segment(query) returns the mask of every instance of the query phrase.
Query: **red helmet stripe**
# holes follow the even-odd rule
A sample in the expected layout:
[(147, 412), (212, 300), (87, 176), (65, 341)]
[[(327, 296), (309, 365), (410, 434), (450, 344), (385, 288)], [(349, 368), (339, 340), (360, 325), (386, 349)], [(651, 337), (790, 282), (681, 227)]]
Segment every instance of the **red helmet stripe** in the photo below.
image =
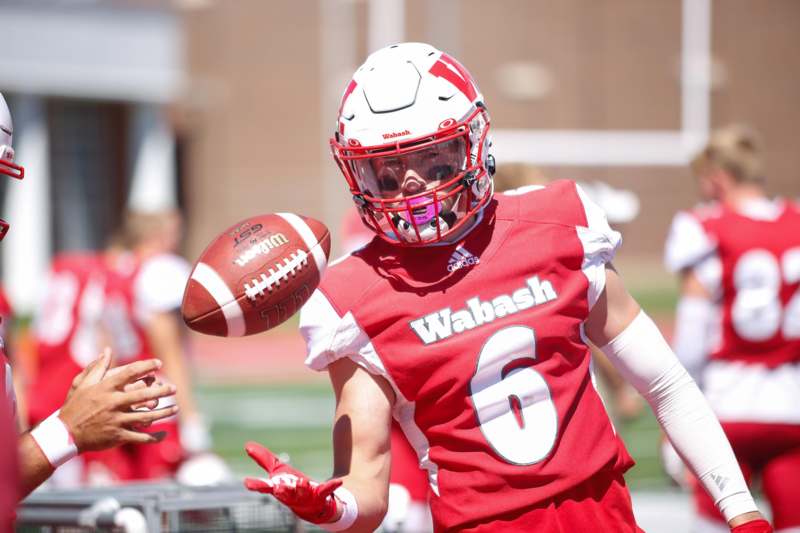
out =
[(473, 82), (470, 75), (462, 65), (448, 55), (442, 53), (441, 57), (434, 64), (429, 71), (433, 75), (443, 78), (451, 83), (458, 89), (472, 102), (477, 98), (477, 93)]
[(356, 81), (352, 78), (346, 89), (343, 95), (338, 112), (339, 116), (341, 116), (344, 107), (347, 100), (351, 94), (355, 89), (357, 85)]

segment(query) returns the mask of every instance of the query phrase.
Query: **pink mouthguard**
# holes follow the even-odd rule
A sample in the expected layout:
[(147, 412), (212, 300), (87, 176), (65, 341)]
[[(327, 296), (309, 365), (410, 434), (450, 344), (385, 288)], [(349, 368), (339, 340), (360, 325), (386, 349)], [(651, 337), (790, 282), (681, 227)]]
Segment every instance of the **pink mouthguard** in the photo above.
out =
[[(416, 225), (425, 224), (434, 218), (436, 210), (434, 202), (424, 207), (425, 211), (424, 213), (417, 214), (413, 213), (413, 207), (430, 200), (427, 198), (417, 198), (409, 200), (409, 208), (408, 212)], [(441, 203), (440, 201), (439, 208), (441, 212)]]

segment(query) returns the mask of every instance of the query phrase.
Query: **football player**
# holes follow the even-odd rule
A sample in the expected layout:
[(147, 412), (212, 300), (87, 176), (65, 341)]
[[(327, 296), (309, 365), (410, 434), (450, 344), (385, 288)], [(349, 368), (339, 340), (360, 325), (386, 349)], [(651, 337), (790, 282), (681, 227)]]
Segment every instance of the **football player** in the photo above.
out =
[[(72, 381), (61, 406), (32, 430), (20, 436), (18, 443), (9, 437), (17, 433), (7, 427), (10, 416), (16, 409), (10, 369), (4, 355), (0, 354), (1, 377), (0, 382), (0, 423), (4, 423), (2, 442), (11, 444), (10, 449), (18, 448), (19, 476), (0, 476), (0, 506), (7, 506), (10, 500), (23, 497), (51, 476), (55, 469), (79, 453), (106, 448), (129, 442), (156, 442), (164, 436), (142, 431), (155, 421), (174, 415), (178, 410), (174, 407), (156, 408), (157, 400), (174, 394), (174, 387), (154, 382), (150, 377), (161, 365), (158, 360), (141, 361), (110, 370), (111, 354), (107, 349), (101, 356), (93, 361)], [(19, 179), (25, 175), (22, 167), (15, 163), (12, 142), (13, 130), (10, 113), (4, 99), (0, 93), (0, 173)], [(5, 448), (0, 456), (0, 471), (7, 472), (14, 469), (13, 460), (15, 454)], [(6, 527), (11, 510), (0, 507), (0, 526)], [(8, 224), (0, 221), (0, 239), (8, 231)]]
[[(800, 531), (800, 509), (797, 505), (800, 488), (800, 299), (800, 206), (792, 201), (766, 197), (762, 153), (759, 137), (749, 128), (737, 125), (714, 131), (707, 146), (693, 159), (691, 167), (706, 202), (691, 210), (676, 214), (666, 245), (666, 265), (680, 277), (681, 297), (676, 313), (675, 352), (702, 385), (707, 399), (721, 422), (746, 477), (760, 476), (765, 497), (770, 501), (776, 531)], [(707, 495), (695, 483), (694, 492), (699, 531), (719, 531), (724, 522)]]
[[(103, 290), (104, 279), (100, 257), (96, 254), (88, 252), (58, 254), (52, 259), (49, 270), (43, 282), (42, 297), (35, 307), (31, 331), (34, 357), (31, 367), (32, 375), (25, 392), (29, 425), (34, 426), (40, 423), (59, 407), (70, 388), (73, 378), (85, 369), (87, 365), (95, 359), (99, 349), (99, 322), (102, 316)], [(71, 467), (61, 468), (56, 478), (61, 476), (62, 486), (73, 485), (78, 480), (68, 481), (64, 472)]]
[(87, 456), (88, 479), (91, 484), (122, 481), (160, 479), (173, 477), (184, 459), (190, 456), (209, 452), (211, 443), (209, 432), (194, 402), (184, 349), (183, 326), (178, 314), (185, 286), (190, 274), (190, 264), (175, 254), (182, 232), (181, 217), (177, 211), (168, 210), (156, 212), (127, 212), (122, 227), (103, 257), (106, 278), (103, 291), (102, 327), (118, 359), (122, 361), (141, 360), (156, 357), (165, 364), (159, 378), (177, 385), (176, 401), (181, 411), (180, 419), (162, 420), (156, 428), (167, 433), (167, 437), (156, 446), (141, 446), (134, 444), (97, 453)]
[(303, 309), (300, 324), (308, 346), (307, 365), (328, 372), (336, 395), (333, 478), (320, 484), (282, 462), (266, 448), (250, 442), (245, 450), (271, 477), (247, 479), (249, 489), (273, 494), (301, 517), (330, 530), (370, 531), (378, 526), (386, 508), (390, 458), (389, 429), (392, 416), (399, 422), (428, 476), (436, 531), (641, 531), (636, 525), (623, 473), (634, 464), (612, 426), (590, 377), (588, 340), (596, 343), (649, 402), (664, 430), (701, 481), (734, 532), (772, 531), (756, 508), (725, 436), (704, 398), (652, 322), (629, 295), (610, 263), (622, 239), (607, 223), (604, 213), (571, 181), (560, 181), (517, 195), (493, 194), (488, 112), (476, 84), (465, 68), (450, 56), (426, 44), (404, 43), (378, 50), (358, 69), (344, 93), (331, 148), (365, 222), (380, 238), (330, 267), (320, 286)]

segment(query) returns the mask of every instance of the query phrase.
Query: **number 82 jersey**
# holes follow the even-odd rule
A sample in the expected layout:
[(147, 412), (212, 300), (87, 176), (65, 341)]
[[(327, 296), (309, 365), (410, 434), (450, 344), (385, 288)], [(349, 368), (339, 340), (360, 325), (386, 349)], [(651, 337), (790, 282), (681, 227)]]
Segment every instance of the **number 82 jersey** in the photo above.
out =
[(703, 371), (703, 387), (706, 398), (722, 422), (800, 424), (800, 336), (800, 210), (796, 204), (783, 200), (755, 199), (735, 209), (717, 204), (709, 204), (675, 215), (666, 248), (666, 264), (673, 271), (690, 269), (713, 296), (717, 308), (707, 343), (710, 359)]
[(785, 364), (800, 362), (800, 210), (796, 204), (783, 200), (758, 199), (747, 202), (738, 209), (718, 204), (709, 204), (676, 215), (666, 246), (666, 266), (676, 271), (691, 267), (720, 306), (720, 328), (710, 354), (711, 359), (760, 365), (772, 368)]
[(616, 476), (634, 464), (615, 433), (591, 379), (589, 353), (582, 324), (605, 286), (605, 269), (621, 240), (618, 233), (610, 229), (601, 210), (589, 201), (573, 182), (560, 181), (520, 194), (499, 194), (484, 210), (479, 224), (459, 243), (411, 249), (393, 247), (378, 239), (336, 263), (331, 264), (320, 286), (303, 309), (300, 326), (308, 345), (307, 365), (320, 371), (341, 357), (348, 357), (370, 372), (386, 379), (397, 393), (394, 414), (427, 472), (432, 490), (431, 507), (437, 530), (534, 531), (536, 523), (526, 523), (526, 511), (548, 502), (598, 474)]

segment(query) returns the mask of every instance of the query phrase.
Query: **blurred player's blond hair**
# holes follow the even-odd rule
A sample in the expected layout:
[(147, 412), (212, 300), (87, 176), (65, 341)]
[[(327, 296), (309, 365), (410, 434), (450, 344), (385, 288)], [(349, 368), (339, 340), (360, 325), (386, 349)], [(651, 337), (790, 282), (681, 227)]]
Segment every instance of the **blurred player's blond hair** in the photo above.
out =
[(182, 231), (182, 214), (174, 208), (155, 212), (130, 210), (124, 213), (122, 224), (112, 237), (110, 243), (110, 247), (132, 250), (144, 246), (158, 248), (162, 251), (174, 251), (179, 243)]
[(496, 172), (493, 177), (494, 187), (496, 191), (501, 192), (511, 190), (530, 185), (545, 185), (550, 181), (539, 168), (534, 165), (527, 163), (511, 162), (513, 163), (504, 163), (497, 166)]
[(694, 174), (700, 176), (716, 170), (721, 170), (727, 173), (738, 183), (760, 183), (764, 182), (762, 155), (762, 142), (758, 133), (751, 127), (741, 124), (734, 124), (713, 131), (706, 146), (691, 162), (691, 167)]

